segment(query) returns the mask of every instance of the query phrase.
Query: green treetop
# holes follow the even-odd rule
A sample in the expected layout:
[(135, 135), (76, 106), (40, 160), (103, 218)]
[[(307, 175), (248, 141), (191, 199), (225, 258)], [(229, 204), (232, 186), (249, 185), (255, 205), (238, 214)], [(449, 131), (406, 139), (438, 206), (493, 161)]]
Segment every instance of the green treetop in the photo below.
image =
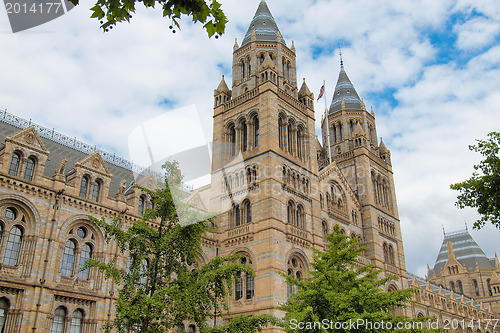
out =
[[(314, 259), (310, 264), (310, 276), (300, 281), (292, 276), (285, 275), (286, 280), (295, 292), (281, 308), (286, 312), (284, 326), (287, 332), (392, 332), (396, 327), (397, 323), (409, 323), (418, 320), (401, 315), (394, 315), (395, 309), (399, 307), (404, 307), (410, 300), (416, 290), (409, 289), (386, 292), (382, 288), (395, 277), (379, 278), (381, 271), (375, 269), (371, 266), (360, 266), (357, 259), (364, 249), (359, 247), (359, 239), (352, 239), (340, 233), (340, 229), (337, 225), (331, 234), (325, 236), (329, 243), (326, 252), (322, 252), (315, 250)], [(356, 327), (344, 325), (344, 328), (335, 328), (335, 323), (359, 322), (369, 322), (375, 325), (384, 322), (387, 329), (377, 328), (361, 325)], [(402, 331), (419, 331), (417, 328)], [(322, 324), (314, 326), (318, 322)]]

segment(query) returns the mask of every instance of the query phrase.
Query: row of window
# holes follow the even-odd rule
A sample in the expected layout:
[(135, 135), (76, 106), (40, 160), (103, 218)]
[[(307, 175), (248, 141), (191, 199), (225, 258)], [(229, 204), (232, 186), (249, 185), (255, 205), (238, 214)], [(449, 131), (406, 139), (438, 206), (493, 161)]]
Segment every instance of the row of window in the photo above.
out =
[(69, 317), (68, 312), (65, 307), (61, 306), (55, 310), (50, 330), (50, 333), (62, 333), (66, 332), (71, 333), (81, 333), (83, 328), (83, 323), (85, 316), (84, 310), (79, 309), (75, 310)]
[(297, 205), (293, 200), (289, 200), (288, 202), (287, 209), (287, 223), (298, 227), (304, 229), (305, 227), (305, 210), (302, 204), (298, 203)]
[(241, 188), (247, 188), (251, 184), (256, 181), (257, 177), (257, 172), (258, 168), (255, 164), (241, 169), (225, 174), (222, 180), (222, 187), (224, 191), (229, 191)]
[(239, 226), (243, 224), (252, 222), (252, 213), (250, 200), (246, 199), (240, 204), (234, 204), (232, 208), (229, 212), (229, 219), (231, 227), (235, 227)]
[(384, 258), (385, 262), (389, 264), (394, 265), (395, 263), (395, 259), (394, 250), (392, 244), (387, 244), (385, 241), (383, 245)]
[(91, 184), (90, 178), (87, 174), (82, 177), (79, 195), (82, 198), (88, 198), (90, 194), (91, 201), (92, 200), (97, 202), (99, 201), (101, 189), (103, 181), (101, 179), (97, 179), (93, 182)]
[(226, 126), (227, 130), (226, 137), (226, 154), (232, 156), (236, 156), (240, 150), (241, 151), (244, 152), (259, 145), (260, 126), (258, 115), (255, 114), (250, 118), (251, 120), (248, 124), (245, 118), (241, 119), (237, 125), (233, 122), (229, 122)]
[[(21, 166), (21, 156), (22, 156), (19, 152), (15, 152), (12, 154), (11, 161), (9, 167), (8, 174), (12, 176), (20, 176)], [(33, 180), (34, 173), (36, 165), (36, 158), (30, 155), (26, 161), (24, 168), (23, 178), (26, 180), (31, 181)]]
[(279, 147), (285, 151), (289, 153), (302, 159), (306, 156), (307, 150), (307, 134), (306, 129), (304, 125), (296, 122), (294, 118), (290, 116), (286, 117), (284, 114), (280, 114), (278, 119), (279, 137)]
[(310, 189), (310, 185), (309, 178), (295, 170), (291, 168), (284, 164), (282, 171), (282, 179), (285, 184), (290, 187), (296, 190), (305, 194), (309, 194)]

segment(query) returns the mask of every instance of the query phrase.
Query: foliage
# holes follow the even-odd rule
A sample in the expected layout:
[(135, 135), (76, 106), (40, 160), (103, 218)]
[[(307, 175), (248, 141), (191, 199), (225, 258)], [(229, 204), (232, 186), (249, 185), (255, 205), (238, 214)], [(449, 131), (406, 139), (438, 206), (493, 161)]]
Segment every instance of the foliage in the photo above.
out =
[(164, 165), (168, 186), (154, 192), (143, 188), (154, 204), (153, 208), (146, 211), (143, 218), (129, 227), (124, 226), (119, 217), (111, 222), (103, 220), (93, 220), (104, 232), (107, 242), (114, 240), (123, 254), (129, 257), (128, 268), (118, 268), (115, 260), (104, 262), (95, 259), (87, 261), (86, 267), (93, 266), (104, 272), (107, 278), (111, 278), (121, 285), (116, 305), (116, 320), (108, 325), (107, 331), (115, 329), (119, 332), (139, 331), (144, 333), (165, 332), (186, 322), (197, 325), (200, 332), (224, 332), (223, 327), (244, 327), (243, 332), (255, 332), (273, 320), (266, 316), (236, 317), (227, 324), (214, 330), (207, 327), (207, 320), (227, 316), (229, 309), (226, 300), (232, 289), (232, 282), (239, 271), (254, 274), (251, 268), (240, 263), (240, 255), (217, 256), (206, 264), (200, 264), (201, 242), (203, 234), (209, 230), (205, 221), (181, 226), (176, 209), (194, 212), (198, 221), (202, 220), (202, 214), (185, 203), (183, 207), (174, 205), (173, 196), (182, 190), (182, 179), (176, 162), (168, 162)]
[[(409, 289), (386, 292), (381, 288), (395, 277), (379, 278), (380, 271), (375, 269), (371, 266), (359, 266), (357, 259), (364, 249), (359, 247), (359, 239), (351, 239), (340, 232), (340, 228), (336, 226), (333, 232), (326, 237), (329, 243), (326, 253), (315, 250), (314, 260), (311, 264), (310, 276), (300, 281), (290, 275), (284, 275), (288, 284), (297, 291), (280, 309), (287, 312), (283, 325), (287, 332), (325, 332), (334, 331), (357, 332), (392, 332), (396, 327), (396, 323), (414, 322), (423, 320), (411, 319), (402, 315), (394, 315), (390, 313), (397, 307), (404, 307), (416, 290)], [(391, 329), (371, 329), (367, 326), (349, 327), (343, 329), (335, 328), (336, 323), (357, 323), (358, 319), (372, 323), (386, 323), (386, 328), (392, 323)], [(327, 323), (324, 325), (306, 325), (313, 322)], [(299, 327), (297, 323), (303, 323), (304, 327)]]
[[(125, 21), (129, 22), (136, 10), (136, 2), (141, 2), (147, 8), (153, 8), (157, 5), (162, 8), (163, 16), (170, 18), (171, 22), (170, 28), (175, 33), (174, 27), (180, 28), (179, 21), (182, 15), (191, 16), (194, 23), (202, 23), (209, 37), (215, 35), (216, 38), (224, 33), (227, 20), (220, 3), (216, 0), (207, 1), (203, 0), (98, 0), (91, 9), (92, 13), (91, 17), (99, 20), (103, 31), (107, 32), (114, 27), (116, 23)], [(75, 5), (79, 5), (80, 0), (68, 0)]]
[(474, 166), (474, 171), (471, 178), (460, 183), (452, 184), (451, 189), (459, 191), (460, 193), (457, 198), (456, 206), (462, 209), (466, 207), (472, 207), (477, 208), (478, 213), (481, 214), (481, 218), (474, 223), (474, 228), (479, 229), (489, 222), (500, 229), (500, 158), (499, 154), (500, 146), (500, 132), (492, 132), (488, 134), (489, 139), (485, 140), (477, 140), (477, 145), (470, 145), (469, 150), (478, 152), (485, 157), (480, 163)]

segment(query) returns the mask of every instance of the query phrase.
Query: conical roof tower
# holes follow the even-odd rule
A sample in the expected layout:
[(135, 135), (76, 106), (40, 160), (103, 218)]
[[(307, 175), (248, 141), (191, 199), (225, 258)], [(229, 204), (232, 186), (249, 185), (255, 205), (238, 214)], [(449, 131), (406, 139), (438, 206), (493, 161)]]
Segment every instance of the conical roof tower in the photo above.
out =
[(345, 106), (344, 106), (346, 110), (362, 110), (362, 102), (358, 94), (348, 76), (346, 72), (341, 57), (341, 68), (337, 82), (332, 100), (329, 111), (330, 114), (342, 110), (342, 101), (344, 101)]
[(274, 41), (278, 40), (286, 45), (285, 41), (282, 36), (276, 23), (268, 7), (266, 2), (263, 0), (260, 3), (247, 31), (242, 43), (242, 46), (248, 43), (252, 40), (252, 34), (255, 30), (255, 36), (256, 40), (261, 41)]

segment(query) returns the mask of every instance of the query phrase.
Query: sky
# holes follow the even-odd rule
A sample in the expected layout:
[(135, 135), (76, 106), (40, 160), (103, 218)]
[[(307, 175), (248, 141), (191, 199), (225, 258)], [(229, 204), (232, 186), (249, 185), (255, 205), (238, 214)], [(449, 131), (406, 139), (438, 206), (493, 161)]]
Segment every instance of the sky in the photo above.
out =
[[(449, 189), (449, 185), (469, 178), (480, 156), (466, 148), (477, 139), (485, 139), (488, 132), (500, 130), (500, 6), (493, 0), (378, 0), (355, 0), (289, 1), (267, 0), (268, 5), (288, 46), (293, 39), (297, 54), (297, 76), (299, 83), (303, 77), (316, 96), (325, 79), (327, 99), (330, 103), (339, 72), (339, 46), (342, 50), (345, 68), (358, 93), (368, 107), (373, 107), (376, 116), (377, 132), (391, 152), (407, 269), (423, 277), (427, 273), (426, 264), (433, 266), (443, 239), (443, 229), (448, 232), (464, 229), (466, 222), (471, 233), (489, 258), (499, 249), (500, 230), (488, 225), (480, 231), (471, 230), (477, 215), (473, 209), (459, 210), (454, 205), (457, 193)], [(157, 10), (139, 9), (130, 24), (120, 24), (108, 33), (103, 33), (89, 11), (92, 4), (88, 1), (55, 20), (29, 30), (12, 34), (4, 7), (0, 7), (0, 108), (110, 152), (129, 158), (128, 136), (140, 125), (171, 110), (195, 107), (207, 140), (211, 139), (213, 92), (223, 75), (231, 82), (232, 50), (236, 37), (240, 44), (260, 1), (221, 0), (229, 20), (224, 37), (209, 39), (201, 26), (191, 24), (188, 19), (181, 20), (181, 30), (173, 34), (169, 28), (170, 22)], [(324, 104), (321, 100), (316, 106), (317, 132)], [(176, 129), (181, 136), (191, 122), (183, 120)]]

